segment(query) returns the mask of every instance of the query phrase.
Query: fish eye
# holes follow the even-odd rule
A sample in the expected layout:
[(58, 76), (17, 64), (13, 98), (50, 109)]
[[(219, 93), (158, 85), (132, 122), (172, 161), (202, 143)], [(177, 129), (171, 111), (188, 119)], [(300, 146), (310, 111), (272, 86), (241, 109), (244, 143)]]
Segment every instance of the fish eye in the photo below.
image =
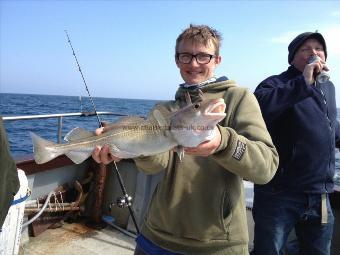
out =
[(197, 109), (200, 107), (200, 103), (199, 105), (198, 103), (194, 105), (194, 108)]

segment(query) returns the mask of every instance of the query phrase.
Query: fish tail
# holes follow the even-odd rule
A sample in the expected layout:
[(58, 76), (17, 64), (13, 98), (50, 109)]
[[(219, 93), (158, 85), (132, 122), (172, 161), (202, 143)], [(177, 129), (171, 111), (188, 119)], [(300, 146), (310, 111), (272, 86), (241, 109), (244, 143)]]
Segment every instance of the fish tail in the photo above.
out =
[(32, 132), (30, 132), (30, 135), (32, 140), (33, 146), (34, 158), (37, 164), (42, 164), (47, 162), (59, 156), (64, 153), (54, 150), (50, 149), (52, 144), (52, 146), (57, 144), (52, 142), (51, 142), (40, 137)]

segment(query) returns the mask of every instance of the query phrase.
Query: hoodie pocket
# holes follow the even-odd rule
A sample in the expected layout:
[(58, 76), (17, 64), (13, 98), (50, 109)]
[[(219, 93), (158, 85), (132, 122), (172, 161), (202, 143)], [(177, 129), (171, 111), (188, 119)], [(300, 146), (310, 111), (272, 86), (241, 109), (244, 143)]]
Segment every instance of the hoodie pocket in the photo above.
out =
[[(147, 226), (155, 231), (168, 234), (176, 237), (192, 239), (206, 242), (212, 240), (226, 240), (228, 237), (227, 229), (231, 218), (231, 212), (224, 219), (223, 214), (223, 203), (225, 194), (221, 191), (219, 195), (212, 196), (211, 194), (216, 194), (213, 188), (209, 189), (205, 189), (205, 194), (197, 195), (191, 197), (183, 195), (180, 201), (175, 206), (167, 204), (164, 199), (154, 197), (150, 207), (147, 219)], [(208, 198), (211, 200), (207, 204)]]

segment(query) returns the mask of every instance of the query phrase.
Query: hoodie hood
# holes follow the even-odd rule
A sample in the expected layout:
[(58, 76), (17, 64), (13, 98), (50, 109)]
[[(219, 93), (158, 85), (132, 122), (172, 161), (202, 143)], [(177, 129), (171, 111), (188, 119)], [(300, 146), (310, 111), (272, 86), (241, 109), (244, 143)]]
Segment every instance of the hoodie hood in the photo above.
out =
[(198, 87), (194, 88), (190, 88), (179, 87), (175, 95), (175, 100), (180, 100), (178, 101), (186, 102), (186, 97), (185, 99), (187, 92), (188, 92), (192, 101), (193, 102), (197, 102), (201, 100), (199, 90), (200, 90), (204, 93), (212, 93), (212, 94), (216, 93), (225, 92), (228, 88), (237, 86), (235, 81), (231, 80), (229, 80), (225, 77), (220, 77), (222, 78), (217, 79), (217, 81), (210, 83), (199, 88)]

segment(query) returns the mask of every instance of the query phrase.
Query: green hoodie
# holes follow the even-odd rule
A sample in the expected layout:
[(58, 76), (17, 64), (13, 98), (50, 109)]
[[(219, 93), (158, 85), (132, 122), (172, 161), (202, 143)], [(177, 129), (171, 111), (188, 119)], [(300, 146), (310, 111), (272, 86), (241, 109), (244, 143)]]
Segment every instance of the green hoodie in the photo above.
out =
[[(138, 167), (149, 175), (165, 169), (164, 177), (154, 192), (142, 230), (142, 234), (157, 245), (169, 250), (185, 254), (234, 254), (248, 254), (248, 236), (243, 184), (243, 178), (258, 184), (268, 183), (274, 175), (278, 165), (278, 155), (267, 130), (257, 101), (253, 94), (246, 89), (238, 87), (233, 81), (229, 80), (210, 84), (201, 89), (206, 98), (224, 98), (226, 105), (226, 118), (218, 124), (222, 139), (221, 144), (214, 154), (207, 157), (192, 156), (187, 154), (181, 162), (174, 152), (168, 152), (153, 156), (136, 158), (135, 161)], [(185, 93), (189, 92), (194, 103), (198, 98), (198, 92), (180, 87), (176, 94), (176, 101), (171, 101), (163, 104), (170, 112), (186, 104)]]
[(16, 165), (10, 154), (8, 144), (7, 137), (3, 123), (1, 115), (0, 117), (0, 228), (1, 228), (8, 212), (8, 210), (15, 195), (19, 188), (19, 183)]

